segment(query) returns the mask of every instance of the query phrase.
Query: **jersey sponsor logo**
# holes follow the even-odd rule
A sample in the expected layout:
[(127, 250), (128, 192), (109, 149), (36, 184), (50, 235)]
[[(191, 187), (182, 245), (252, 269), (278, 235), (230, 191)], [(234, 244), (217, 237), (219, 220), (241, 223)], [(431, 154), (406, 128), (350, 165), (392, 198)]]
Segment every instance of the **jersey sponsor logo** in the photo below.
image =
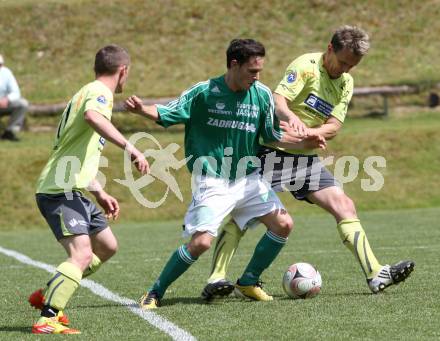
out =
[(225, 107), (226, 106), (224, 102), (217, 102), (216, 104), (216, 108), (220, 110), (223, 110)]
[(313, 109), (320, 114), (326, 117), (330, 116), (333, 110), (334, 106), (317, 96), (311, 93), (310, 93), (304, 102), (307, 106)]
[(294, 83), (297, 78), (297, 72), (295, 71), (290, 71), (288, 74), (286, 79), (288, 83)]
[(254, 104), (248, 104), (237, 102), (237, 110), (236, 115), (239, 116), (254, 118), (257, 118), (260, 110), (258, 106)]
[(256, 128), (254, 123), (250, 123), (232, 120), (229, 120), (215, 119), (209, 116), (207, 124), (210, 126), (213, 126), (221, 128), (228, 128), (241, 130), (254, 133), (256, 132)]
[(97, 97), (97, 102), (98, 102), (105, 105), (107, 102), (107, 101), (104, 95), (99, 95), (101, 96)]
[(228, 110), (224, 110), (226, 106), (226, 104), (225, 103), (221, 101), (217, 101), (215, 104), (215, 107), (217, 108), (208, 108), (208, 112), (211, 113), (215, 114), (228, 115), (232, 115), (233, 113), (232, 111)]

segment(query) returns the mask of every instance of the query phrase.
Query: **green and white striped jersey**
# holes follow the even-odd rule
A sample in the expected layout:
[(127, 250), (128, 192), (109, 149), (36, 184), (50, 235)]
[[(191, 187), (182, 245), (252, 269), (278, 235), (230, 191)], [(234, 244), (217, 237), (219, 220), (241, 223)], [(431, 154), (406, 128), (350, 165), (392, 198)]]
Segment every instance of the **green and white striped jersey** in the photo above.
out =
[(165, 106), (161, 105), (157, 106), (160, 117), (158, 123), (165, 127), (180, 123), (185, 124), (185, 151), (186, 157), (191, 157), (187, 164), (190, 172), (200, 171), (211, 176), (221, 177), (233, 180), (249, 174), (259, 167), (255, 157), (260, 146), (259, 141), (260, 137), (264, 142), (280, 141), (282, 134), (277, 119), (274, 114), (274, 104), (272, 94), (269, 88), (257, 81), (253, 83), (249, 90), (236, 92), (233, 91), (226, 85), (224, 75), (194, 85), (182, 93), (180, 97)]

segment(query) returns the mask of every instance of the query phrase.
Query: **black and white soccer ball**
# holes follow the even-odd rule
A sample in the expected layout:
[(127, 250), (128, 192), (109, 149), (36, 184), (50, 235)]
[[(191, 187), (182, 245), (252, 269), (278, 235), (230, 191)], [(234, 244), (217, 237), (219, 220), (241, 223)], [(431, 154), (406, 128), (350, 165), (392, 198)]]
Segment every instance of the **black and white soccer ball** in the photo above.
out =
[(311, 265), (307, 263), (301, 262), (303, 263), (296, 263), (291, 265), (284, 274), (282, 283), (284, 290), (289, 297), (296, 299), (303, 299), (310, 298), (314, 297), (319, 294), (322, 285), (322, 281), (320, 273)]

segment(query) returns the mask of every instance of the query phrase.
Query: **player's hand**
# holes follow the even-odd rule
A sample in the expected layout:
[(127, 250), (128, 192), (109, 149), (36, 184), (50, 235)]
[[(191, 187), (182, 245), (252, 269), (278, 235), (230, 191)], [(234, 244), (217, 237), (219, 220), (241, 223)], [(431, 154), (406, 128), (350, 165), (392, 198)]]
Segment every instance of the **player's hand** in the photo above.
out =
[(132, 151), (131, 155), (131, 159), (133, 163), (137, 169), (142, 175), (150, 173), (149, 172), (149, 164), (145, 157), (143, 153), (142, 153), (136, 149)]
[(298, 143), (304, 140), (305, 136), (306, 135), (299, 134), (298, 130), (293, 129), (289, 123), (284, 121), (280, 121), (280, 127), (283, 131), (283, 142), (292, 143)]
[(134, 95), (132, 96), (131, 96), (125, 100), (124, 105), (127, 110), (135, 113), (142, 114), (143, 110), (143, 103), (141, 99)]
[(324, 150), (325, 150), (327, 146), (326, 139), (321, 135), (314, 133), (313, 134), (306, 137), (305, 142), (308, 147), (312, 149), (314, 149), (318, 148)]
[(307, 136), (308, 134), (308, 129), (306, 125), (294, 114), (292, 113), (293, 114), (289, 115), (289, 118), (287, 122), (290, 127), (300, 136)]
[(104, 209), (105, 215), (108, 219), (116, 220), (118, 218), (120, 210), (118, 200), (105, 192), (101, 191), (96, 195), (96, 199), (101, 207)]

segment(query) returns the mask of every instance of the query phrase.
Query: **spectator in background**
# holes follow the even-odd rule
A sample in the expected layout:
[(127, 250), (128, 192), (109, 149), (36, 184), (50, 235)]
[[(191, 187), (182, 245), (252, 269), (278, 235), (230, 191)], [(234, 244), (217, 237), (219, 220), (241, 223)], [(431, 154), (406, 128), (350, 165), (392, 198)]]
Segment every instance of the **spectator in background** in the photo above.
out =
[(25, 116), (28, 106), (27, 100), (21, 97), (20, 89), (14, 76), (10, 69), (5, 66), (3, 57), (0, 53), (0, 116), (11, 115), (5, 131), (1, 136), (1, 140), (19, 141), (17, 134), (23, 126)]

